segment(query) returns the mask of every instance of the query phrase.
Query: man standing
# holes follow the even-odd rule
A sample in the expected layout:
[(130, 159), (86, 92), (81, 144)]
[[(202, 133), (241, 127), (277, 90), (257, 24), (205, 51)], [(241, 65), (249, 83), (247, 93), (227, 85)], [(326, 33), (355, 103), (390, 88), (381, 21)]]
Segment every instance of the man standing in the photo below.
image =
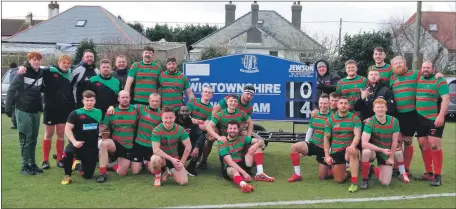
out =
[(389, 86), (390, 82), (390, 79), (393, 74), (392, 67), (390, 64), (385, 63), (386, 54), (383, 48), (381, 47), (375, 47), (373, 53), (373, 57), (375, 64), (373, 65), (368, 68), (367, 73), (368, 73), (372, 70), (376, 70), (379, 72), (379, 76), (380, 78), (379, 83), (381, 83), (385, 85), (385, 86)]
[(135, 88), (133, 94), (134, 95), (132, 103), (137, 104), (141, 104), (148, 105), (148, 98), (151, 93), (158, 93), (158, 78), (162, 69), (160, 65), (151, 61), (153, 60), (154, 48), (147, 46), (143, 49), (143, 60), (133, 64), (128, 72), (128, 77), (124, 89), (131, 92), (133, 82), (135, 82)]
[(359, 118), (348, 110), (349, 105), (348, 98), (341, 96), (338, 102), (338, 112), (330, 117), (326, 122), (325, 128), (324, 143), (325, 161), (328, 165), (332, 165), (333, 173), (335, 181), (339, 183), (343, 183), (348, 176), (346, 169), (346, 161), (350, 161), (351, 180), (351, 184), (348, 190), (350, 192), (358, 192), (358, 175), (359, 163), (357, 146), (360, 141), (362, 124)]
[[(337, 82), (341, 79), (339, 75), (335, 73), (331, 73), (329, 69), (329, 65), (327, 61), (325, 60), (318, 60), (317, 62), (316, 60), (314, 67), (316, 72), (318, 72), (317, 77), (317, 99), (323, 93), (329, 94), (336, 91)], [(318, 108), (318, 101), (316, 101), (316, 105)]]
[(94, 107), (96, 102), (95, 93), (89, 90), (87, 90), (82, 93), (84, 107), (77, 109), (70, 113), (65, 128), (65, 133), (70, 143), (66, 147), (64, 152), (65, 154), (63, 158), (65, 175), (63, 181), (62, 179), (61, 184), (66, 185), (72, 183), (71, 175), (72, 171), (73, 159), (74, 156), (82, 161), (83, 169), (81, 173), (84, 179), (91, 179), (93, 176), (97, 162), (99, 129), (99, 124), (102, 118), (102, 112)]
[(250, 192), (254, 190), (253, 186), (246, 183), (246, 181), (251, 181), (251, 177), (249, 173), (254, 162), (255, 163), (257, 172), (254, 178), (256, 181), (273, 182), (275, 178), (268, 176), (264, 171), (263, 164), (264, 158), (262, 150), (264, 143), (262, 139), (252, 138), (249, 136), (243, 136), (239, 135), (240, 125), (237, 121), (229, 121), (227, 124), (227, 135), (225, 141), (219, 141), (218, 146), (219, 153), (222, 166), (222, 176), (227, 179), (231, 179), (240, 187), (242, 192)]
[(312, 115), (309, 123), (309, 127), (306, 134), (306, 140), (304, 141), (298, 142), (292, 145), (291, 148), (290, 158), (295, 171), (292, 176), (288, 180), (288, 182), (294, 182), (302, 180), (301, 170), (300, 163), (300, 155), (307, 156), (311, 156), (315, 155), (318, 163), (318, 174), (321, 180), (326, 179), (328, 176), (329, 170), (328, 166), (324, 160), (324, 145), (323, 141), (326, 121), (331, 114), (329, 107), (329, 96), (325, 93), (321, 93), (319, 100), (319, 111), (316, 115)]
[(359, 89), (363, 89), (365, 88), (367, 83), (367, 79), (365, 77), (357, 75), (357, 63), (353, 60), (348, 60), (345, 64), (345, 65), (347, 76), (339, 81), (337, 84), (336, 89), (336, 93), (340, 94), (342, 96), (346, 97), (349, 101), (349, 111), (354, 111), (354, 105), (356, 101), (360, 98), (360, 93)]
[(122, 91), (125, 87), (126, 81), (128, 77), (127, 59), (126, 56), (122, 55), (118, 55), (116, 58), (115, 63), (115, 67), (112, 74), (113, 77), (119, 80), (120, 84), (120, 88)]
[[(178, 117), (176, 117), (176, 123), (184, 128), (188, 134), (192, 145), (192, 150), (190, 156), (191, 158), (189, 163), (186, 168), (190, 175), (197, 176), (198, 174), (195, 169), (198, 160), (202, 153), (204, 144), (206, 139), (206, 137), (202, 130), (200, 129), (198, 124), (193, 123), (190, 117), (190, 112), (188, 106), (181, 106), (177, 112)], [(178, 150), (179, 156), (182, 156), (185, 148), (183, 144), (179, 144)]]
[[(170, 172), (176, 182), (180, 185), (184, 185), (188, 184), (188, 179), (187, 172), (184, 165), (191, 151), (192, 146), (187, 133), (182, 126), (175, 124), (175, 113), (173, 108), (166, 106), (162, 108), (162, 123), (155, 127), (152, 134), (152, 143), (154, 154), (151, 158), (151, 162), (153, 167), (153, 172), (155, 176), (154, 186), (157, 187), (161, 186), (162, 181), (166, 181), (167, 171), (165, 171), (164, 177), (162, 180), (162, 168), (166, 167), (170, 169)], [(182, 156), (179, 156), (177, 147), (179, 143), (183, 143), (184, 147), (185, 147)]]
[(73, 96), (76, 104), (76, 108), (80, 108), (83, 106), (82, 101), (82, 95), (83, 91), (85, 91), (89, 83), (89, 79), (94, 76), (98, 75), (100, 72), (96, 67), (94, 63), (94, 56), (93, 52), (89, 49), (88, 49), (83, 52), (83, 56), (81, 64), (75, 68), (72, 72), (72, 79), (71, 84), (73, 87)]
[(117, 99), (117, 95), (120, 90), (120, 82), (115, 78), (111, 76), (112, 70), (111, 65), (111, 61), (107, 59), (100, 60), (100, 75), (97, 75), (90, 78), (90, 82), (87, 89), (92, 91), (96, 94), (96, 98), (97, 102), (95, 107), (101, 110), (104, 115), (108, 109), (111, 105), (115, 105), (118, 101)]
[(449, 87), (444, 78), (435, 78), (435, 69), (431, 61), (424, 61), (421, 68), (422, 74), (418, 80), (416, 96), (416, 107), (418, 115), (418, 122), (417, 135), (421, 148), (422, 146), (423, 159), (426, 173), (416, 178), (418, 180), (432, 180), (431, 186), (439, 186), (442, 184), (441, 173), (443, 158), (441, 143), (445, 122), (445, 117), (449, 104)]
[(107, 180), (107, 171), (106, 167), (109, 159), (109, 154), (114, 154), (118, 159), (118, 163), (113, 168), (116, 173), (122, 176), (126, 175), (131, 164), (131, 158), (133, 143), (137, 126), (138, 118), (138, 112), (134, 105), (130, 105), (130, 92), (123, 90), (120, 91), (118, 96), (119, 104), (114, 110), (114, 114), (106, 114), (100, 129), (102, 133), (106, 132), (111, 133), (111, 139), (102, 139), (99, 152), (99, 163), (100, 175), (97, 179), (97, 182), (102, 183)]
[(25, 66), (27, 70), (24, 75), (17, 74), (12, 81), (8, 90), (6, 99), (5, 110), (8, 117), (12, 117), (13, 111), (12, 107), (15, 106), (15, 111), (18, 127), (19, 139), (21, 150), (21, 159), (22, 167), (20, 173), (23, 174), (35, 175), (37, 173), (41, 173), (44, 171), (36, 166), (35, 156), (37, 139), (39, 132), (41, 112), (43, 108), (42, 105), (41, 91), (43, 79), (40, 67), (42, 57), (40, 53), (36, 52), (30, 52), (27, 56), (28, 61), (27, 61)]
[(209, 86), (204, 86), (201, 93), (201, 98), (197, 99), (198, 98), (193, 98), (188, 101), (187, 105), (189, 109), (192, 122), (199, 125), (200, 129), (206, 132), (206, 124), (211, 120), (212, 114), (212, 110), (213, 106), (210, 103), (211, 100), (213, 96), (213, 89)]
[(167, 70), (160, 73), (158, 80), (161, 91), (162, 106), (168, 106), (174, 108), (176, 111), (179, 107), (184, 105), (183, 96), (184, 90), (189, 100), (194, 99), (194, 95), (190, 86), (189, 80), (188, 80), (187, 76), (182, 73), (177, 71), (177, 63), (176, 59), (172, 57), (167, 59), (166, 66)]
[[(375, 115), (366, 120), (362, 136), (362, 148), (363, 146), (361, 163), (362, 169), (362, 177), (363, 179), (360, 188), (363, 189), (368, 189), (368, 180), (371, 161), (377, 159), (378, 167), (374, 168), (374, 172), (382, 185), (388, 185), (391, 183), (392, 171), (392, 166), (394, 163), (394, 157), (397, 152), (401, 155), (403, 154), (399, 151), (395, 151), (397, 147), (399, 135), (399, 123), (397, 119), (390, 115), (386, 115), (387, 109), (387, 101), (381, 98), (378, 98), (373, 102)], [(401, 171), (406, 175), (404, 167), (402, 164)], [(407, 176), (405, 176), (405, 180), (409, 180)]]

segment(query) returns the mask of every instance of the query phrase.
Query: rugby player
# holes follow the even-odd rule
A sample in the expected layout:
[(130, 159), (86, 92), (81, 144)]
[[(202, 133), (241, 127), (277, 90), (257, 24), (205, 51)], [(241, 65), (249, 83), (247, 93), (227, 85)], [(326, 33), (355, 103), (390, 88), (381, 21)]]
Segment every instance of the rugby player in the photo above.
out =
[(61, 183), (64, 185), (70, 184), (72, 181), (71, 177), (73, 161), (74, 156), (82, 161), (83, 169), (81, 173), (85, 179), (91, 179), (93, 176), (97, 162), (99, 129), (99, 124), (102, 118), (102, 114), (101, 110), (95, 108), (96, 98), (95, 93), (89, 90), (87, 90), (82, 93), (84, 107), (75, 110), (70, 113), (65, 128), (65, 133), (70, 143), (65, 147), (63, 160), (65, 176)]
[(337, 111), (337, 107), (338, 101), (340, 97), (340, 95), (334, 92), (333, 92), (329, 94), (329, 108), (332, 113), (338, 112)]
[(112, 76), (120, 81), (120, 88), (122, 91), (125, 87), (126, 81), (128, 77), (128, 70), (127, 63), (127, 59), (125, 55), (118, 55), (116, 58), (115, 63), (115, 67), (113, 70)]
[(361, 95), (359, 89), (364, 89), (365, 88), (367, 83), (367, 79), (365, 77), (357, 75), (357, 65), (356, 61), (352, 60), (348, 60), (345, 64), (345, 65), (347, 76), (339, 81), (337, 84), (336, 89), (336, 93), (347, 98), (349, 101), (349, 111), (354, 111), (354, 105)]
[(389, 86), (390, 82), (390, 79), (393, 74), (392, 67), (390, 64), (385, 63), (386, 53), (382, 47), (375, 47), (373, 51), (373, 57), (375, 64), (369, 67), (367, 71), (368, 74), (371, 70), (375, 70), (379, 72), (379, 83), (381, 83), (385, 85), (385, 86)]
[[(382, 98), (378, 98), (373, 102), (375, 115), (367, 119), (363, 128), (362, 141), (362, 148), (363, 146), (361, 163), (362, 169), (362, 177), (363, 179), (360, 188), (363, 189), (368, 189), (368, 184), (369, 172), (371, 164), (370, 162), (377, 158), (378, 167), (374, 168), (374, 172), (382, 185), (388, 185), (391, 183), (392, 171), (392, 166), (394, 163), (394, 158), (398, 142), (399, 132), (400, 132), (398, 120), (392, 116), (386, 115), (387, 109), (387, 101)], [(403, 165), (402, 165), (401, 169), (405, 176), (407, 181), (409, 181)], [(403, 154), (399, 151), (398, 151), (401, 156)], [(368, 73), (374, 72), (373, 70)]]
[[(188, 176), (184, 164), (187, 160), (190, 154), (192, 146), (191, 142), (187, 133), (182, 126), (175, 124), (175, 113), (173, 108), (166, 106), (162, 108), (162, 123), (161, 123), (153, 129), (152, 136), (153, 155), (150, 160), (152, 164), (155, 176), (154, 187), (160, 187), (162, 181), (166, 181), (168, 174), (168, 168), (171, 175), (172, 175), (176, 183), (180, 185), (184, 185), (188, 184)], [(182, 142), (185, 148), (181, 157), (178, 154), (178, 144)], [(167, 167), (162, 179), (162, 168)]]
[(109, 107), (118, 103), (117, 95), (120, 90), (120, 81), (115, 78), (111, 76), (112, 70), (111, 65), (111, 61), (107, 59), (100, 60), (100, 75), (94, 76), (90, 78), (90, 82), (88, 87), (88, 91), (89, 90), (93, 91), (96, 95), (97, 99), (96, 97), (97, 102), (95, 107), (103, 112), (103, 117)]
[[(239, 95), (236, 96), (238, 106), (237, 107), (245, 112), (250, 116), (252, 114), (253, 110), (253, 102), (251, 102), (253, 99), (255, 93), (255, 89), (254, 86), (250, 85), (245, 85), (243, 89), (243, 93)], [(217, 105), (214, 106), (212, 113), (212, 115), (214, 115), (219, 112), (228, 107), (228, 100), (229, 96), (225, 96)]]
[(348, 176), (346, 170), (346, 161), (350, 161), (351, 181), (352, 183), (347, 191), (352, 192), (358, 192), (358, 175), (359, 163), (357, 146), (360, 141), (362, 124), (359, 118), (349, 111), (349, 102), (348, 98), (341, 96), (338, 102), (338, 113), (330, 116), (326, 122), (325, 128), (324, 141), (325, 162), (329, 165), (332, 165), (333, 173), (335, 181), (339, 183), (343, 183)]
[[(213, 138), (208, 138), (207, 142), (212, 142), (208, 148), (210, 149), (212, 148), (212, 144), (215, 140), (220, 141), (226, 142), (227, 130), (227, 125), (229, 121), (234, 120), (240, 123), (240, 134), (242, 135), (251, 136), (253, 129), (253, 121), (247, 113), (239, 108), (238, 107), (238, 97), (235, 95), (229, 95), (227, 98), (227, 104), (228, 104), (227, 108), (217, 113), (212, 115), (211, 121), (206, 125), (206, 129), (208, 133)], [(200, 166), (200, 169), (202, 165), (207, 165), (207, 156), (203, 156)], [(247, 127), (247, 131), (243, 131)]]
[(141, 104), (148, 105), (148, 98), (151, 93), (157, 93), (158, 87), (158, 79), (159, 75), (162, 70), (161, 66), (153, 62), (154, 48), (150, 46), (146, 46), (143, 50), (143, 60), (138, 62), (133, 63), (128, 73), (128, 77), (125, 86), (124, 90), (131, 92), (133, 82), (135, 83), (135, 87), (133, 93), (133, 104)]
[(123, 90), (119, 92), (118, 97), (119, 104), (115, 109), (113, 114), (106, 114), (106, 115), (100, 127), (100, 131), (103, 133), (107, 132), (111, 134), (111, 139), (103, 137), (99, 151), (99, 165), (100, 175), (97, 179), (97, 182), (102, 183), (107, 180), (107, 167), (109, 158), (109, 154), (114, 154), (119, 159), (113, 169), (119, 175), (124, 176), (126, 175), (131, 164), (132, 150), (138, 119), (138, 112), (134, 105), (130, 105), (130, 92)]
[(257, 173), (254, 178), (257, 181), (273, 182), (276, 178), (271, 177), (264, 173), (263, 162), (264, 158), (262, 150), (264, 143), (262, 139), (253, 138), (249, 136), (245, 136), (239, 135), (240, 131), (240, 122), (233, 120), (227, 123), (227, 131), (226, 142), (220, 141), (218, 143), (218, 149), (222, 166), (222, 174), (224, 178), (231, 179), (240, 187), (242, 192), (250, 192), (254, 190), (253, 186), (246, 183), (246, 181), (251, 181), (251, 177), (249, 173), (255, 161)]
[(198, 98), (193, 98), (188, 101), (187, 106), (189, 108), (191, 119), (193, 123), (198, 124), (201, 130), (206, 131), (206, 124), (211, 120), (212, 114), (212, 110), (213, 106), (210, 103), (211, 100), (213, 96), (213, 90), (211, 86), (207, 85), (207, 86), (203, 87), (201, 94), (201, 98), (197, 99)]
[(418, 122), (417, 135), (423, 155), (423, 159), (426, 172), (422, 176), (417, 176), (417, 180), (432, 180), (431, 186), (439, 186), (442, 184), (441, 173), (443, 157), (441, 146), (441, 142), (445, 124), (445, 117), (449, 104), (449, 87), (444, 78), (435, 78), (435, 69), (431, 61), (425, 60), (423, 63), (421, 68), (422, 74), (418, 80), (416, 96), (416, 108), (418, 115)]
[(173, 110), (178, 110), (179, 107), (184, 105), (183, 96), (184, 91), (187, 95), (188, 99), (194, 99), (194, 95), (190, 86), (189, 80), (186, 75), (181, 72), (177, 71), (177, 63), (176, 58), (172, 57), (167, 59), (166, 66), (167, 70), (160, 73), (158, 80), (161, 92), (162, 106), (169, 106), (175, 109)]
[(306, 141), (297, 142), (291, 146), (291, 150), (290, 157), (295, 172), (288, 180), (288, 182), (293, 182), (302, 180), (301, 170), (300, 163), (300, 155), (307, 156), (315, 156), (318, 163), (318, 174), (321, 180), (328, 178), (328, 166), (324, 160), (324, 146), (323, 140), (325, 128), (326, 120), (331, 114), (329, 107), (329, 97), (327, 93), (322, 93), (319, 98), (319, 111), (316, 115), (312, 116), (309, 122), (309, 127), (307, 131), (306, 137)]
[[(200, 129), (198, 124), (193, 123), (190, 117), (190, 112), (188, 106), (180, 106), (177, 112), (178, 117), (176, 117), (176, 123), (184, 128), (188, 134), (192, 145), (192, 148), (190, 156), (190, 161), (186, 168), (187, 172), (188, 170), (189, 175), (196, 176), (199, 174), (196, 171), (196, 165), (198, 160), (202, 153), (204, 144), (206, 139), (206, 137), (202, 130)], [(185, 148), (181, 142), (178, 146), (178, 150), (179, 156), (182, 156)]]
[(94, 76), (99, 75), (100, 73), (99, 69), (95, 67), (94, 60), (94, 52), (89, 49), (88, 49), (83, 52), (82, 62), (73, 70), (72, 71), (72, 79), (71, 84), (73, 87), (73, 96), (76, 104), (76, 108), (80, 108), (84, 106), (83, 105), (82, 100), (83, 100), (82, 93), (86, 90), (88, 85), (89, 85), (89, 79)]

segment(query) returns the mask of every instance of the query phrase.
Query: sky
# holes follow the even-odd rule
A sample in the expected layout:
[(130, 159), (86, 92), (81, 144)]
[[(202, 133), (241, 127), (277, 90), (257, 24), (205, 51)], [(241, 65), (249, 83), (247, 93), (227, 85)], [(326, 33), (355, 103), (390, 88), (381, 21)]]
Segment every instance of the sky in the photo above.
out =
[[(348, 33), (353, 34), (362, 31), (366, 31), (379, 30), (383, 25), (378, 23), (385, 23), (392, 17), (404, 19), (404, 21), (416, 12), (416, 2), (307, 2), (301, 1), (303, 7), (302, 16), (302, 25), (301, 29), (312, 36), (316, 35), (320, 37), (333, 35), (338, 37), (339, 29), (339, 22), (340, 18), (347, 22), (343, 22), (342, 27), (342, 34)], [(225, 19), (225, 5), (229, 1), (211, 2), (62, 2), (59, 1), (60, 9), (60, 13), (76, 5), (94, 5), (101, 6), (117, 16), (119, 15), (125, 20), (129, 22), (138, 21), (142, 23), (146, 26), (154, 26), (157, 22), (162, 25), (166, 22), (170, 25), (192, 23), (208, 23), (214, 25), (223, 26)], [(24, 18), (31, 11), (36, 19), (47, 19), (48, 15), (48, 6), (49, 2), (3, 2), (1, 6), (2, 18), (12, 18), (17, 19)], [(291, 21), (291, 8), (292, 2), (266, 2), (258, 1), (260, 10), (274, 10), (287, 19)], [(456, 2), (422, 2), (422, 11), (456, 11)], [(236, 6), (236, 18), (240, 17), (251, 10), (250, 6), (253, 1), (249, 2), (240, 2), (232, 1)]]

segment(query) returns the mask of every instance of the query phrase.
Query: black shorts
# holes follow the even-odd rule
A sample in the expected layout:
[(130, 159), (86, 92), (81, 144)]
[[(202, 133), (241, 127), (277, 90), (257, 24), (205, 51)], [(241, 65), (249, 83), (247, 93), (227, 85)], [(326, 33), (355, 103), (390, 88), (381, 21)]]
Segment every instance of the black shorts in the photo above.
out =
[(65, 109), (60, 109), (46, 110), (46, 108), (43, 112), (43, 124), (47, 125), (66, 124), (67, 120), (69, 115), (73, 110), (69, 108)]
[(384, 165), (388, 165), (391, 166), (393, 165), (386, 164), (386, 160), (382, 157), (381, 158), (380, 153), (377, 152), (376, 154), (376, 158), (378, 166)]
[(436, 121), (428, 119), (420, 115), (418, 115), (418, 120), (417, 137), (421, 137), (430, 136), (440, 138), (442, 138), (444, 129), (444, 125), (440, 127), (435, 127), (434, 122)]
[(307, 143), (308, 151), (307, 156), (316, 156), (316, 161), (321, 164), (327, 165), (324, 159), (325, 158), (324, 149), (318, 146), (312, 142), (305, 142)]
[(344, 164), (346, 163), (345, 154), (346, 154), (346, 150), (342, 150), (344, 151), (341, 151), (334, 153), (330, 155), (332, 158), (334, 162), (333, 161), (333, 165)]
[(137, 143), (134, 143), (133, 148), (132, 157), (132, 161), (135, 162), (142, 162), (143, 160), (148, 161), (150, 161), (151, 157), (152, 157), (153, 153), (152, 147), (148, 147), (141, 145)]
[(417, 129), (418, 122), (417, 121), (418, 119), (416, 110), (414, 110), (409, 112), (403, 113), (399, 113), (397, 118), (399, 122), (400, 130), (400, 131), (403, 136), (412, 137), (414, 136)]
[(165, 159), (166, 165), (164, 166), (170, 169), (174, 168), (174, 166), (172, 162), (168, 160)]
[(128, 149), (126, 148), (122, 145), (116, 141), (113, 140), (115, 145), (116, 149), (115, 153), (113, 155), (113, 159), (118, 158), (123, 158), (131, 161), (132, 159), (132, 149)]
[[(227, 170), (229, 167), (230, 166), (225, 166), (223, 163), (223, 159), (224, 158), (220, 157), (220, 161), (222, 166), (221, 169), (222, 167), (221, 173), (222, 171), (222, 176), (227, 179), (229, 180), (230, 179), (228, 175)], [(236, 163), (242, 168), (242, 169), (248, 173), (249, 173), (251, 168), (247, 167), (245, 163), (245, 161), (243, 158), (242, 161)]]

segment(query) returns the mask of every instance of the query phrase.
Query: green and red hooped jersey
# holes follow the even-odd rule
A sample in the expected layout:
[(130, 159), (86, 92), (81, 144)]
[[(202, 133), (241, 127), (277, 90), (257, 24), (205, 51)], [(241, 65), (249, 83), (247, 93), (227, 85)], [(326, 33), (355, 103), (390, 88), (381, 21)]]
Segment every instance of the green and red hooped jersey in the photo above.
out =
[(103, 123), (105, 125), (110, 129), (112, 139), (128, 149), (131, 149), (133, 145), (138, 119), (138, 113), (134, 105), (130, 105), (128, 109), (121, 109), (118, 107), (115, 108), (113, 114), (106, 114), (104, 118)]
[(133, 100), (138, 102), (147, 103), (149, 97), (151, 93), (157, 93), (158, 87), (158, 78), (162, 69), (160, 65), (153, 62), (149, 64), (144, 64), (143, 61), (139, 61), (132, 64), (128, 72), (128, 76), (135, 79), (135, 87), (133, 95)]
[[(386, 122), (383, 124), (379, 122), (375, 115), (373, 117), (366, 119), (365, 126), (364, 124), (363, 132), (367, 133), (371, 135), (370, 142), (374, 145), (381, 148), (386, 149), (391, 149), (393, 137), (393, 134), (400, 132), (400, 129), (398, 120), (392, 116), (386, 115)], [(385, 160), (389, 157), (384, 154), (380, 152), (380, 156)]]
[(353, 140), (354, 136), (354, 129), (357, 128), (362, 129), (362, 124), (359, 118), (354, 113), (349, 112), (347, 116), (343, 117), (340, 117), (339, 114), (334, 114), (330, 116), (326, 122), (325, 129), (325, 134), (331, 134), (332, 139), (331, 142), (331, 154), (345, 150), (349, 146), (350, 146)]
[(159, 142), (160, 144), (160, 149), (170, 156), (174, 158), (180, 157), (178, 155), (178, 147), (179, 143), (181, 143), (186, 140), (189, 140), (189, 136), (186, 130), (181, 126), (177, 124), (174, 124), (172, 128), (168, 131), (163, 124), (164, 123), (161, 123), (153, 129), (151, 140), (153, 142)]
[(152, 147), (151, 141), (152, 131), (155, 127), (161, 123), (161, 112), (159, 108), (155, 110), (151, 109), (149, 105), (146, 105), (136, 104), (136, 109), (138, 110), (139, 118), (135, 143), (147, 147)]
[(418, 114), (430, 120), (435, 120), (438, 115), (440, 110), (441, 96), (449, 94), (449, 86), (444, 78), (435, 78), (435, 75), (429, 78), (425, 78), (424, 76), (420, 76), (417, 86), (416, 91), (416, 109)]

